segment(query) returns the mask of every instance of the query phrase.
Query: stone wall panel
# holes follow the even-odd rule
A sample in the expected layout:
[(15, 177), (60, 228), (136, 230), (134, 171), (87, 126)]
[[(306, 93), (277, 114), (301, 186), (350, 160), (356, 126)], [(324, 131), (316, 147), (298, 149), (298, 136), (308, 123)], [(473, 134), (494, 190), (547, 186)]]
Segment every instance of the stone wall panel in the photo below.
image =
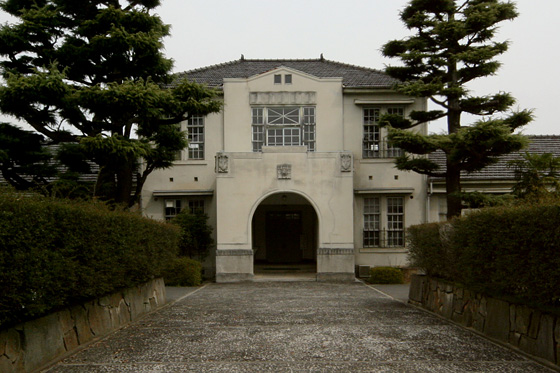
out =
[[(55, 359), (77, 348), (81, 345), (121, 327), (143, 315), (160, 307), (165, 303), (165, 287), (162, 279), (157, 279), (130, 291), (120, 292), (91, 301), (78, 306), (74, 306), (22, 324), (10, 329), (0, 332), (0, 372), (5, 373), (35, 371)], [(135, 305), (134, 317), (132, 317), (131, 304)]]
[[(435, 313), (439, 314), (464, 326), (472, 328), (492, 338), (509, 344), (533, 356), (544, 359), (557, 365), (560, 363), (560, 317), (542, 312), (524, 305), (512, 304), (505, 301), (493, 298), (448, 284), (442, 281), (437, 281), (424, 275), (413, 275), (411, 283), (411, 296), (410, 303), (417, 304)], [(422, 294), (417, 293), (422, 290)]]

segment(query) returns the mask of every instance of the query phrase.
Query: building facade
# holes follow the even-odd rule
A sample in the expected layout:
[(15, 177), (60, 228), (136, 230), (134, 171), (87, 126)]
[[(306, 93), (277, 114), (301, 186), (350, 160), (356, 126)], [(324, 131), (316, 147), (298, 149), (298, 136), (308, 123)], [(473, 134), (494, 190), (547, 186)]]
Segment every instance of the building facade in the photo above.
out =
[[(355, 278), (355, 265), (407, 267), (405, 239), (406, 226), (425, 222), (428, 216), (427, 195), (428, 181), (423, 175), (396, 170), (394, 160), (401, 152), (386, 141), (386, 129), (379, 125), (380, 117), (386, 113), (406, 116), (413, 110), (426, 110), (426, 101), (397, 94), (392, 88), (395, 81), (380, 71), (320, 59), (304, 60), (248, 60), (243, 58), (239, 60), (186, 72), (180, 78), (202, 83), (219, 90), (224, 104), (221, 112), (203, 117), (193, 117), (180, 126), (188, 133), (189, 147), (179, 154), (173, 168), (153, 172), (145, 183), (141, 203), (145, 215), (157, 219), (170, 219), (182, 209), (201, 209), (208, 215), (215, 234), (215, 250), (205, 267), (220, 282), (251, 280), (259, 264), (307, 264), (313, 267), (318, 280), (351, 281)], [(415, 129), (426, 133), (426, 126)]]

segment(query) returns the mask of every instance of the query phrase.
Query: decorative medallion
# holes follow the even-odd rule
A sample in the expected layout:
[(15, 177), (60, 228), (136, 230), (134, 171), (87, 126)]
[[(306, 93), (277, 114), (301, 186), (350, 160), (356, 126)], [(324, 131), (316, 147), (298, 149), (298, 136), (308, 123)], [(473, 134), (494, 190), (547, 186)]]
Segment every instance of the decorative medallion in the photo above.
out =
[(277, 165), (277, 178), (280, 179), (291, 179), (291, 164), (280, 164), (282, 165)]
[(229, 159), (227, 155), (223, 154), (218, 154), (216, 157), (216, 171), (219, 173), (228, 173), (229, 171)]
[(348, 172), (352, 171), (352, 155), (347, 153), (344, 153), (340, 155), (341, 161), (341, 172)]

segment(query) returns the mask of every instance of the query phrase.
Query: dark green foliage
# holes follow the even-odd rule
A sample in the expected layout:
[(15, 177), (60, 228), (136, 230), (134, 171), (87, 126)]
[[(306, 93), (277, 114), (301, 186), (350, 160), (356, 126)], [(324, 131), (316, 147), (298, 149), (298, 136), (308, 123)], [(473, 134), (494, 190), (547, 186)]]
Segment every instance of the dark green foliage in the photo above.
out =
[(179, 233), (175, 226), (150, 220), (129, 212), (110, 211), (101, 203), (82, 203), (54, 200), (41, 197), (19, 194), (1, 190), (0, 195), (0, 298), (0, 328), (31, 318), (38, 317), (55, 309), (104, 295), (119, 289), (136, 285), (162, 275), (163, 268), (176, 256)]
[(413, 264), (425, 269), (428, 274), (459, 283), (467, 287), (494, 295), (513, 296), (543, 305), (560, 305), (560, 228), (560, 201), (556, 199), (555, 203), (525, 204), (509, 207), (498, 207), (484, 209), (463, 218), (455, 219), (448, 223), (416, 226), (409, 229), (410, 246), (410, 258)]
[(62, 198), (81, 199), (91, 199), (93, 195), (93, 183), (80, 180), (80, 174), (91, 174), (92, 172), (83, 152), (78, 144), (62, 144), (57, 148), (47, 146), (42, 135), (30, 131), (26, 131), (7, 123), (0, 123), (0, 171), (5, 181), (18, 190), (33, 190), (44, 195)]
[[(518, 14), (513, 3), (496, 0), (469, 1), (465, 0), (411, 0), (401, 14), (401, 19), (408, 29), (413, 30), (415, 34), (402, 40), (394, 40), (385, 44), (382, 51), (385, 56), (400, 59), (404, 66), (391, 66), (386, 69), (387, 74), (402, 81), (396, 87), (397, 91), (410, 96), (427, 98), (443, 110), (412, 111), (409, 122), (386, 116), (383, 120), (389, 124), (389, 142), (411, 154), (425, 155), (437, 150), (443, 151), (447, 160), (445, 170), (438, 169), (436, 164), (428, 160), (419, 161), (417, 157), (409, 155), (398, 159), (397, 164), (398, 169), (413, 171), (431, 176), (446, 177), (448, 217), (460, 216), (461, 210), (461, 199), (457, 196), (461, 189), (461, 171), (473, 172), (495, 162), (498, 156), (523, 148), (525, 142), (521, 135), (513, 135), (513, 131), (532, 121), (532, 111), (510, 112), (515, 100), (510, 94), (502, 92), (487, 96), (471, 96), (466, 84), (475, 79), (494, 75), (500, 66), (496, 58), (507, 50), (508, 43), (493, 41), (499, 23), (516, 18)], [(424, 123), (447, 117), (447, 135), (405, 134), (405, 130)], [(464, 126), (461, 122), (462, 112), (485, 117), (470, 126)], [(502, 114), (502, 118), (490, 118), (495, 114)]]
[(186, 210), (182, 210), (171, 222), (181, 228), (181, 237), (179, 243), (179, 255), (202, 261), (206, 258), (214, 242), (211, 235), (212, 233), (212, 227), (207, 224), (208, 217), (207, 215), (199, 212), (192, 214)]
[(169, 262), (163, 273), (164, 281), (167, 286), (200, 286), (202, 279), (202, 267), (201, 263), (193, 259), (183, 257), (181, 258), (176, 258)]
[(370, 277), (368, 278), (368, 282), (374, 284), (400, 284), (404, 283), (404, 276), (402, 270), (392, 267), (375, 267), (370, 269)]
[(446, 232), (449, 225), (442, 223), (431, 223), (427, 224), (417, 225), (407, 228), (407, 232), (409, 243), (409, 259), (413, 266), (421, 268), (425, 270), (426, 274), (437, 277), (447, 278), (450, 270), (448, 263), (452, 261), (451, 252), (446, 242)]
[[(172, 61), (163, 55), (163, 38), (169, 35), (169, 27), (153, 12), (160, 2), (156, 0), (133, 1), (67, 0), (43, 0), (39, 1), (5, 0), (0, 3), (0, 8), (19, 19), (19, 23), (0, 25), (0, 67), (4, 83), (0, 87), (0, 110), (26, 122), (38, 132), (56, 143), (67, 142), (80, 143), (87, 158), (98, 164), (100, 170), (94, 193), (99, 198), (131, 206), (137, 201), (146, 178), (153, 170), (170, 166), (176, 152), (187, 146), (185, 136), (176, 128), (178, 123), (194, 115), (204, 115), (219, 111), (221, 107), (215, 92), (193, 83), (184, 81), (170, 87)], [(140, 169), (137, 162), (142, 157), (145, 166)]]
[(519, 198), (531, 200), (538, 200), (553, 197), (558, 197), (560, 194), (560, 157), (554, 157), (552, 153), (536, 154), (525, 153), (522, 160), (510, 161), (510, 166), (514, 168), (517, 183), (513, 188), (514, 195)]
[(51, 162), (52, 158), (51, 154), (43, 147), (44, 139), (42, 135), (23, 130), (7, 123), (0, 123), (0, 172), (5, 180), (11, 185), (19, 190), (26, 190), (47, 185), (50, 178), (56, 174), (56, 169)]

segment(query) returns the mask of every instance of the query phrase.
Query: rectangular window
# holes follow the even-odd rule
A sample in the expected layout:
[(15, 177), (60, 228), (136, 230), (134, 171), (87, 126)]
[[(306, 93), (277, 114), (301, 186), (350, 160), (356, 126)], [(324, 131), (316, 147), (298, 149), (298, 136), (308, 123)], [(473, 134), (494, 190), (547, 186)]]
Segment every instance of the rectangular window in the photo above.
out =
[(187, 123), (188, 143), (188, 159), (204, 159), (204, 144), (205, 140), (204, 127), (204, 117), (198, 116), (194, 116), (189, 118)]
[(380, 198), (364, 198), (364, 219), (363, 242), (364, 247), (380, 247)]
[(303, 107), (303, 145), (307, 146), (308, 151), (315, 151), (315, 125), (316, 121), (315, 114), (315, 107)]
[(365, 108), (363, 111), (363, 124), (364, 128), (363, 139), (363, 158), (379, 158), (381, 153), (380, 140), (380, 128), (378, 124), (380, 117), (380, 109), (374, 108)]
[(363, 158), (392, 158), (402, 156), (402, 150), (389, 144), (382, 134), (382, 130), (379, 124), (380, 119), (382, 115), (387, 114), (397, 115), (404, 117), (404, 107), (389, 107), (385, 108), (363, 108)]
[[(389, 158), (394, 158), (398, 157), (402, 155), (402, 149), (395, 147), (390, 143), (388, 141), (387, 146), (387, 155), (385, 155)], [(387, 114), (399, 115), (400, 117), (404, 117), (404, 108), (402, 107), (388, 107), (387, 110)]]
[(200, 199), (202, 200), (189, 200), (188, 205), (189, 203), (189, 210), (191, 214), (202, 213), (206, 212), (205, 211), (204, 206), (204, 200)]
[(173, 200), (175, 199), (167, 199), (165, 200), (164, 201), (164, 216), (165, 220), (169, 220), (176, 216), (181, 210), (181, 200), (179, 199)]
[(282, 76), (280, 74), (276, 74), (275, 76), (274, 74), (274, 84), (281, 84), (282, 80)]
[(315, 107), (281, 106), (276, 107), (256, 107), (252, 108), (252, 151), (257, 152), (262, 151), (262, 146), (307, 146), (308, 151), (315, 151), (316, 145), (316, 136), (315, 132), (316, 124), (316, 120)]
[(387, 247), (397, 247), (404, 246), (404, 218), (403, 197), (392, 197), (387, 199)]
[(285, 84), (292, 84), (292, 76), (291, 74), (287, 74), (283, 77), (285, 78), (284, 80)]
[[(388, 197), (386, 198), (378, 197), (372, 198), (364, 198), (363, 217), (363, 248), (388, 247), (405, 247), (404, 212), (404, 197)], [(382, 215), (381, 211), (386, 211), (386, 214)]]

